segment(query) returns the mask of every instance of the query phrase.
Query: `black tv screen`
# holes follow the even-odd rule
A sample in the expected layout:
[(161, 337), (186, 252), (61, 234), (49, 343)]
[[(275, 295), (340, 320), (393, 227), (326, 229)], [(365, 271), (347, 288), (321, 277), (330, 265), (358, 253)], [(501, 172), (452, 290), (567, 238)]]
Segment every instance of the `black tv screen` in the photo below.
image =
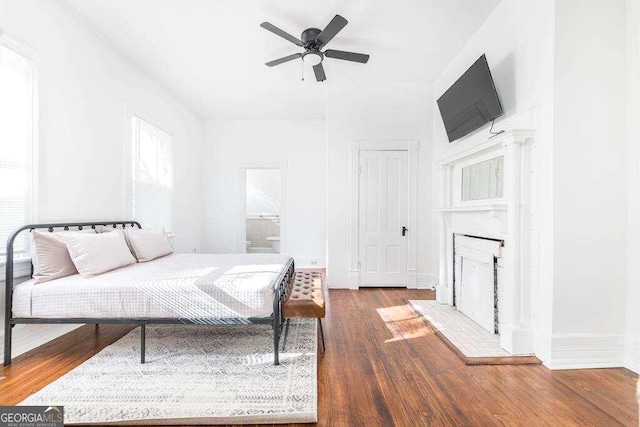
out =
[(483, 54), (437, 101), (449, 140), (452, 142), (470, 133), (503, 114), (502, 107), (498, 97), (485, 55)]

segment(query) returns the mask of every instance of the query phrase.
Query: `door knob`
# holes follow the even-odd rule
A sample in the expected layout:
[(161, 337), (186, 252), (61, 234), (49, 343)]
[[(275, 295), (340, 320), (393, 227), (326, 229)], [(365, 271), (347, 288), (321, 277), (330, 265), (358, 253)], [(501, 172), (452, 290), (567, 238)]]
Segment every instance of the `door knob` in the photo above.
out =
[(408, 230), (406, 226), (403, 226), (402, 229), (402, 236), (406, 236), (406, 233)]

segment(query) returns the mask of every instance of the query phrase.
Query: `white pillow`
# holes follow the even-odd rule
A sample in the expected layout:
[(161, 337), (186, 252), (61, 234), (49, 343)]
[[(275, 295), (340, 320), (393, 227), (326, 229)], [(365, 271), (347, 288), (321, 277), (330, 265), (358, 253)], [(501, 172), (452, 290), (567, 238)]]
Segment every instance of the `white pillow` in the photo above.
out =
[[(33, 276), (37, 283), (45, 282), (60, 277), (64, 277), (54, 274), (60, 267), (55, 264), (66, 261), (66, 258), (71, 261), (66, 245), (62, 238), (62, 234), (75, 233), (84, 233), (95, 234), (95, 230), (88, 228), (82, 230), (70, 231), (45, 232), (34, 230), (30, 233), (31, 257), (33, 268)], [(43, 236), (56, 236), (62, 245), (59, 244), (50, 238), (39, 238)], [(78, 274), (74, 265), (72, 274)], [(44, 266), (44, 272), (40, 266), (41, 262)], [(39, 240), (37, 244), (35, 240), (37, 237)], [(48, 277), (54, 275), (58, 277)]]
[(70, 275), (77, 274), (78, 272), (71, 258), (66, 244), (63, 239), (63, 233), (53, 232), (42, 232), (34, 230), (31, 234), (32, 254), (32, 262), (34, 266), (34, 275), (35, 283), (41, 283)]
[(164, 230), (145, 230), (133, 228), (128, 228), (126, 231), (127, 240), (138, 262), (146, 262), (173, 253), (173, 249)]
[(119, 230), (114, 230), (113, 232), (96, 234), (64, 234), (63, 238), (68, 248), (72, 260), (79, 273), (84, 277), (100, 274), (112, 270), (133, 264), (136, 262), (127, 245), (123, 232)]

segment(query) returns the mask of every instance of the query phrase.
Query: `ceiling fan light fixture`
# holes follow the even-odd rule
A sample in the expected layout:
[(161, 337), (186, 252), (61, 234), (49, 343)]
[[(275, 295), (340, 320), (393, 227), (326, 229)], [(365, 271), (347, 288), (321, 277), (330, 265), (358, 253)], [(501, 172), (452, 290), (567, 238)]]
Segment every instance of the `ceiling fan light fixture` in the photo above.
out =
[(303, 31), (299, 39), (268, 22), (263, 22), (260, 26), (278, 36), (306, 50), (301, 53), (296, 53), (265, 63), (266, 66), (271, 67), (301, 58), (304, 64), (312, 67), (318, 83), (326, 80), (326, 75), (322, 63), (325, 57), (341, 60), (365, 64), (369, 59), (369, 55), (365, 54), (330, 49), (322, 51), (331, 40), (347, 25), (348, 21), (343, 17), (336, 14), (326, 27), (322, 30), (315, 28), (309, 28)]
[(323, 58), (322, 57), (320, 53), (316, 52), (306, 52), (302, 57), (303, 62), (307, 65), (314, 66), (315, 66), (321, 63)]

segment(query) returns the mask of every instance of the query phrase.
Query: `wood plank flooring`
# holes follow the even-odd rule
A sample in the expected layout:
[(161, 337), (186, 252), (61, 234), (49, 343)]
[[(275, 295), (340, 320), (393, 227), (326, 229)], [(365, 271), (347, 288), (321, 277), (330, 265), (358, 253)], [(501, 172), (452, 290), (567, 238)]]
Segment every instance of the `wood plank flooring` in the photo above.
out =
[[(518, 425), (589, 426), (638, 425), (638, 410), (635, 398), (637, 375), (625, 369), (609, 369), (562, 371), (551, 371), (539, 365), (489, 366), (467, 366), (436, 336), (431, 328), (408, 308), (408, 299), (431, 299), (434, 293), (427, 291), (389, 289), (370, 289), (361, 291), (333, 290), (329, 292), (328, 315), (324, 322), (327, 351), (319, 361), (319, 392), (318, 413), (320, 426), (363, 426)], [(0, 393), (0, 405), (15, 404), (75, 367), (131, 330), (130, 326), (102, 325), (97, 333), (93, 326), (85, 326), (39, 348), (16, 358), (10, 367), (0, 369)]]

